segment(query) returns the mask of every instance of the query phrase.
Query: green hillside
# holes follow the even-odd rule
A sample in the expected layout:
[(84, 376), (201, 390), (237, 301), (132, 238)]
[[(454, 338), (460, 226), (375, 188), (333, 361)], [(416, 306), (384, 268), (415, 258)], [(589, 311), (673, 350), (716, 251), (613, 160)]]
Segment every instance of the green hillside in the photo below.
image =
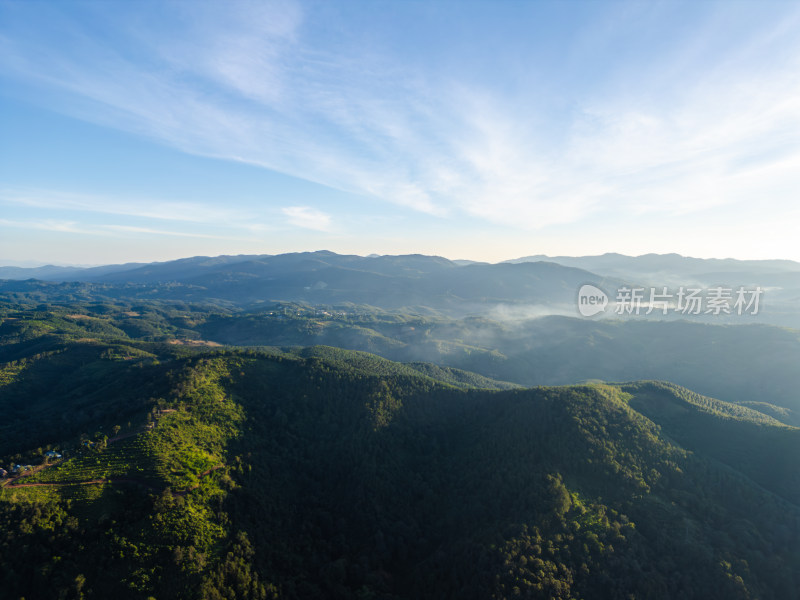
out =
[(800, 483), (797, 459), (800, 454), (800, 429), (784, 425), (773, 418), (744, 406), (723, 402), (705, 397), (675, 385), (657, 382), (639, 382), (620, 386), (622, 390), (632, 394), (630, 406), (659, 424), (663, 433), (685, 448), (716, 460), (735, 469), (759, 484), (800, 506)]
[[(715, 324), (684, 321), (594, 320), (556, 316), (525, 318), (526, 308), (510, 305), (481, 317), (454, 319), (439, 315), (389, 314), (365, 307), (354, 309), (347, 317), (321, 317), (309, 308), (293, 305), (292, 310), (210, 315), (197, 321), (198, 336), (226, 344), (249, 346), (305, 346), (322, 344), (375, 353), (390, 359), (405, 362), (426, 362), (473, 372), (494, 379), (525, 385), (561, 385), (593, 379), (620, 381), (646, 379), (669, 380), (707, 395), (746, 404), (789, 424), (800, 425), (800, 370), (800, 332), (786, 328), (755, 324), (745, 320), (737, 324)], [(521, 316), (509, 319), (516, 312)]]
[[(31, 464), (36, 471), (4, 483), (0, 491), (0, 561), (13, 576), (5, 579), (1, 595), (11, 598), (562, 598), (793, 598), (798, 587), (800, 517), (797, 469), (789, 458), (800, 431), (750, 409), (699, 396), (676, 386), (654, 382), (497, 390), (503, 386), (470, 374), (421, 365), (401, 365), (367, 354), (326, 347), (286, 351), (240, 351), (143, 342), (43, 327), (37, 337), (4, 339), (0, 410), (15, 417), (4, 422), (0, 465)], [(39, 470), (49, 448), (63, 455)]]

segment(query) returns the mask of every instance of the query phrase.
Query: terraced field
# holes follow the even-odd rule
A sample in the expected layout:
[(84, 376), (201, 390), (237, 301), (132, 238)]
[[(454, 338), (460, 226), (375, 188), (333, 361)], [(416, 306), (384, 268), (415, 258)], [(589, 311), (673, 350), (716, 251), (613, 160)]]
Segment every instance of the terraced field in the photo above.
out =
[(20, 480), (19, 484), (45, 483), (64, 484), (121, 478), (135, 478), (154, 485), (163, 484), (163, 479), (157, 467), (158, 460), (146, 433), (143, 433), (108, 446), (102, 453), (87, 450), (84, 454), (69, 459)]
[(103, 494), (102, 488), (110, 484), (138, 485), (157, 492), (170, 486), (174, 493), (183, 493), (198, 487), (203, 477), (221, 467), (221, 458), (214, 453), (198, 447), (197, 442), (207, 432), (184, 413), (172, 411), (159, 418), (157, 427), (111, 443), (102, 451), (84, 449), (77, 455), (9, 483), (0, 490), (0, 499), (33, 500), (56, 499), (93, 502)]

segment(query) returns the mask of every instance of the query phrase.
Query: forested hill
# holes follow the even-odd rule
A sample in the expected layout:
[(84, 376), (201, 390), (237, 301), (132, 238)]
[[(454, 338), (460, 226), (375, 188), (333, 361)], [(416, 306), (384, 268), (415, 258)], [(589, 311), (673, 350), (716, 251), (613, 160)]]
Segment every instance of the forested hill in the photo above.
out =
[[(420, 365), (426, 373), (432, 363), (450, 371), (450, 382), (479, 373), (486, 378), (525, 386), (570, 384), (590, 380), (622, 381), (649, 379), (668, 380), (709, 396), (744, 404), (790, 425), (800, 425), (800, 334), (798, 330), (755, 324), (732, 326), (690, 322), (598, 321), (554, 316), (531, 319), (449, 318), (439, 315), (385, 311), (364, 305), (321, 308), (295, 303), (269, 305), (252, 312), (232, 310), (219, 305), (176, 303), (150, 300), (108, 303), (90, 299), (65, 305), (28, 302), (3, 303), (0, 299), (0, 361), (13, 359), (15, 350), (3, 342), (14, 340), (36, 345), (42, 335), (84, 339), (161, 342), (177, 345), (215, 344), (258, 347), (331, 346), (374, 353), (394, 361)], [(471, 383), (485, 388), (498, 385), (475, 380)]]
[[(395, 363), (369, 355), (328, 348), (293, 351), (235, 350), (114, 339), (109, 333), (78, 337), (44, 331), (2, 340), (0, 465), (31, 465), (33, 469), (0, 489), (0, 560), (6, 571), (0, 595), (10, 598), (479, 598), (795, 598), (800, 587), (800, 496), (797, 470), (789, 459), (771, 466), (770, 456), (796, 451), (800, 432), (760, 413), (657, 382), (495, 390), (475, 386), (504, 387), (460, 372)], [(727, 439), (738, 434), (742, 447)]]

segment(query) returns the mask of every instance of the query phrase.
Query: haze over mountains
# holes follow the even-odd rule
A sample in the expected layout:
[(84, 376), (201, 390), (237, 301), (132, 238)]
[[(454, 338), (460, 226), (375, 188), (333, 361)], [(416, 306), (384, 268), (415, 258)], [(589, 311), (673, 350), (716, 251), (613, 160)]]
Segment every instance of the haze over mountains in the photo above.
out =
[[(648, 289), (721, 286), (733, 290), (743, 286), (765, 290), (760, 311), (748, 320), (799, 327), (797, 304), (800, 300), (800, 264), (792, 261), (747, 261), (687, 258), (676, 255), (645, 255), (637, 257), (610, 254), (594, 257), (552, 257), (536, 256), (495, 264), (452, 261), (440, 257), (419, 255), (362, 257), (323, 251), (277, 255), (195, 257), (161, 263), (113, 265), (87, 268), (51, 267), (26, 268), (0, 267), (0, 292), (39, 293), (64, 300), (74, 293), (90, 293), (98, 296), (156, 298), (189, 301), (226, 301), (242, 308), (275, 301), (305, 302), (314, 305), (346, 303), (365, 304), (385, 309), (424, 308), (441, 311), (452, 316), (502, 314), (526, 317), (548, 314), (576, 315), (576, 292), (582, 284), (591, 283), (606, 291), (613, 303), (615, 291), (624, 286)], [(677, 317), (710, 320), (704, 315), (683, 315)], [(730, 318), (724, 314), (714, 315), (716, 323)], [(657, 319), (659, 313), (645, 315)]]
[[(271, 347), (326, 345), (375, 353), (395, 361), (434, 363), (525, 386), (566, 384), (595, 379), (611, 380), (658, 379), (672, 381), (708, 395), (754, 405), (785, 422), (800, 424), (800, 372), (792, 366), (800, 363), (800, 334), (789, 328), (800, 328), (800, 263), (786, 261), (703, 260), (672, 255), (556, 257), (544, 262), (533, 256), (513, 263), (487, 264), (420, 255), (360, 257), (323, 251), (280, 255), (197, 257), (161, 263), (105, 266), (47, 275), (74, 281), (14, 280), (0, 281), (0, 300), (29, 304), (83, 306), (88, 315), (105, 316), (122, 333), (151, 341), (183, 338), (236, 346)], [(758, 314), (646, 314), (616, 314), (612, 308), (592, 319), (579, 316), (576, 291), (587, 282), (609, 292), (622, 286), (648, 286), (667, 279), (710, 287), (726, 281), (756, 284), (765, 288)]]
[(577, 257), (561, 256), (533, 255), (507, 261), (513, 263), (525, 262), (548, 261), (606, 274), (621, 276), (634, 274), (643, 275), (680, 275), (694, 274), (707, 278), (716, 273), (736, 273), (740, 272), (763, 273), (800, 273), (800, 263), (789, 260), (756, 260), (722, 259), (713, 258), (707, 259), (688, 257), (677, 254), (648, 254), (637, 256), (628, 256), (616, 253), (607, 253), (602, 255)]
[[(524, 303), (534, 302), (563, 309), (574, 300), (575, 290), (589, 279), (611, 286), (618, 283), (575, 268), (550, 263), (510, 264), (477, 264), (460, 265), (446, 259), (421, 255), (366, 257), (336, 254), (323, 251), (273, 256), (245, 256), (197, 257), (163, 263), (66, 271), (52, 270), (37, 272), (44, 280), (52, 282), (82, 282), (98, 294), (121, 295), (120, 286), (127, 286), (125, 293), (195, 301), (206, 299), (224, 300), (243, 306), (276, 301), (302, 301), (316, 304), (349, 302), (385, 308), (426, 307), (464, 314), (503, 302)], [(26, 282), (19, 284), (4, 283), (3, 291), (34, 290), (38, 284)], [(37, 286), (56, 294), (61, 288), (52, 286)], [(20, 281), (23, 272), (15, 270), (10, 272)], [(142, 287), (139, 291), (131, 289), (130, 285)]]
[[(52, 281), (158, 281), (186, 279), (228, 268), (234, 265), (261, 264), (264, 269), (291, 266), (311, 269), (313, 261), (331, 266), (347, 267), (382, 273), (419, 270), (425, 272), (441, 268), (473, 265), (481, 261), (457, 260), (453, 261), (440, 257), (420, 255), (370, 255), (366, 257), (354, 255), (340, 255), (327, 251), (274, 255), (237, 255), (210, 257), (196, 257), (156, 263), (131, 263), (90, 267), (52, 266), (28, 267), (0, 266), (0, 279), (38, 279)], [(673, 254), (647, 254), (639, 256), (628, 256), (616, 253), (607, 253), (602, 255), (582, 257), (535, 255), (504, 261), (513, 264), (529, 262), (550, 262), (581, 269), (605, 276), (623, 278), (633, 276), (663, 276), (696, 275), (706, 280), (720, 273), (744, 273), (759, 274), (800, 273), (800, 262), (785, 260), (700, 259)]]

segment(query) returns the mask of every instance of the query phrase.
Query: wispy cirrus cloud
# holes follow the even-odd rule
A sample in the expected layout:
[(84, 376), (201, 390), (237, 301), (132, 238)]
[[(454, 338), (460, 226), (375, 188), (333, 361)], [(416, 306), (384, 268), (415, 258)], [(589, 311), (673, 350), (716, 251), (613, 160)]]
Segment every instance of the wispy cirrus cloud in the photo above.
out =
[[(414, 71), (379, 53), (359, 53), (358, 45), (311, 40), (306, 25), (316, 17), (298, 3), (236, 3), (224, 4), (166, 4), (161, 14), (134, 23), (96, 7), (111, 36), (120, 35), (126, 43), (111, 48), (101, 39), (87, 35), (77, 18), (60, 13), (57, 53), (41, 34), (0, 38), (6, 75), (45, 89), (62, 91), (57, 109), (88, 120), (146, 136), (189, 153), (248, 163), (437, 216), (467, 215), (518, 228), (533, 229), (618, 213), (677, 215), (748, 202), (770, 193), (770, 202), (786, 202), (787, 190), (800, 186), (800, 84), (799, 43), (790, 36), (799, 13), (788, 9), (777, 24), (754, 31), (736, 53), (694, 66), (712, 48), (719, 23), (712, 18), (697, 33), (691, 52), (653, 53), (653, 63), (635, 74), (608, 66), (606, 86), (577, 86), (561, 91), (570, 101), (558, 101), (545, 87), (523, 86), (518, 94), (506, 94), (478, 81), (465, 82), (436, 70)], [(228, 205), (220, 213), (206, 207), (126, 204), (116, 200), (106, 211), (163, 219), (209, 222), (221, 219), (248, 220)], [(281, 208), (290, 225), (329, 232), (332, 217), (306, 205)], [(103, 211), (102, 202), (73, 199), (70, 206)], [(659, 82), (659, 71), (676, 79)], [(509, 78), (524, 78), (525, 72), (509, 72)], [(620, 34), (610, 28), (607, 38)]]
[(331, 230), (331, 216), (313, 208), (304, 206), (283, 207), (282, 211), (286, 218), (288, 223), (297, 227), (326, 232)]
[(201, 224), (250, 223), (254, 217), (253, 211), (240, 209), (233, 207), (220, 207), (198, 202), (178, 202), (152, 198), (127, 198), (116, 196), (67, 192), (56, 190), (32, 189), (0, 189), (0, 204), (4, 204), (31, 208), (92, 213)]
[(221, 240), (242, 239), (238, 237), (217, 235), (210, 233), (190, 232), (115, 224), (87, 224), (76, 221), (52, 219), (39, 220), (35, 219), (0, 219), (0, 227), (70, 234), (109, 237), (115, 237), (126, 234), (140, 235), (140, 234), (182, 238), (192, 238)]
[(0, 218), (0, 226), (19, 229), (24, 229), (75, 234), (87, 235), (109, 235), (108, 232), (99, 231), (90, 227), (86, 227), (74, 221), (70, 221), (51, 219), (40, 220), (30, 219), (6, 219)]
[(203, 238), (206, 239), (230, 239), (225, 237), (216, 235), (190, 232), (173, 231), (146, 227), (142, 227), (122, 225), (101, 225), (100, 228), (112, 232), (142, 234), (157, 235), (173, 237)]

